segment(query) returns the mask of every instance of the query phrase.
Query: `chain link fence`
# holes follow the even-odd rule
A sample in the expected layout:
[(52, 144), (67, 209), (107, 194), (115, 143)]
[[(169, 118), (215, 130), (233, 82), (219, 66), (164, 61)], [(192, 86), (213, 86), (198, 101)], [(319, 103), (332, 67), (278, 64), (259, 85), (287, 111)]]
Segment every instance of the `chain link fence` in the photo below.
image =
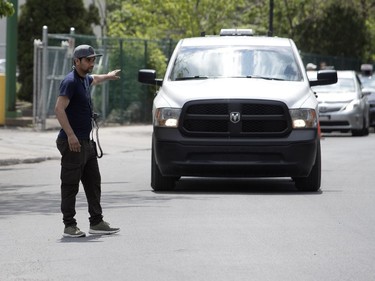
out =
[(357, 59), (344, 57), (330, 56), (316, 55), (318, 54), (303, 53), (302, 51), (301, 56), (301, 57), (305, 65), (305, 67), (308, 63), (312, 63), (316, 65), (318, 70), (323, 67), (323, 64), (325, 67), (332, 68), (338, 70), (354, 70), (359, 72), (360, 70), (361, 64), (361, 60)]

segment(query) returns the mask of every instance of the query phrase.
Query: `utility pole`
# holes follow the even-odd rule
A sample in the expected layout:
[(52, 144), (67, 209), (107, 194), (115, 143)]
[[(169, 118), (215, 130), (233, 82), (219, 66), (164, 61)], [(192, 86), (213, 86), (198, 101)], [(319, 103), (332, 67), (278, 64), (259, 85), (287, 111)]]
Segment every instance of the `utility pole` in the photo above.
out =
[(274, 5), (274, 1), (272, 0), (270, 0), (269, 5), (269, 27), (268, 36), (272, 37), (273, 35), (273, 15)]
[(17, 46), (18, 38), (17, 34), (18, 6), (18, 0), (9, 0), (13, 5), (15, 11), (12, 16), (7, 17), (6, 40), (6, 68), (5, 103), (5, 107), (6, 117), (12, 118), (17, 117), (16, 106), (16, 77), (17, 55)]

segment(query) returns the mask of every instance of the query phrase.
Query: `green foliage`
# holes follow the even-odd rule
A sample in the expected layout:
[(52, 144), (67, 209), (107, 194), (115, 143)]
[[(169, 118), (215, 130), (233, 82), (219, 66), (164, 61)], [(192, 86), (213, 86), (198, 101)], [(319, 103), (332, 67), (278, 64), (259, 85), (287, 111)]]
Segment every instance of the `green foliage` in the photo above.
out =
[(18, 64), (20, 73), (18, 79), (21, 85), (18, 96), (21, 100), (32, 101), (33, 77), (33, 46), (34, 39), (42, 39), (42, 27), (46, 24), (49, 33), (68, 33), (71, 27), (75, 27), (76, 34), (82, 34), (93, 35), (91, 24), (99, 24), (99, 19), (98, 10), (94, 6), (90, 6), (89, 11), (85, 9), (82, 0), (28, 0), (25, 4), (21, 6), (21, 11), (18, 26)]
[(0, 18), (5, 17), (3, 16), (7, 17), (13, 15), (13, 14), (15, 11), (12, 3), (11, 3), (6, 0), (0, 0)]
[(128, 0), (124, 1), (108, 0), (107, 4), (110, 11), (108, 19), (109, 26), (108, 30), (110, 35), (115, 36), (135, 36), (139, 38), (147, 38), (151, 39), (164, 38), (180, 39), (182, 37), (200, 36), (201, 32), (205, 32), (208, 34), (216, 34), (223, 28), (239, 23), (238, 12), (245, 8), (245, 0), (230, 1), (224, 0), (183, 1), (167, 0)]
[(300, 48), (307, 52), (316, 53), (324, 55), (328, 55), (359, 58), (364, 58), (366, 50), (366, 46), (370, 37), (369, 31), (366, 27), (366, 22), (363, 17), (360, 16), (358, 10), (351, 6), (347, 6), (334, 2), (325, 9), (322, 14), (317, 17), (311, 18), (306, 18), (296, 29), (297, 38), (296, 41)]
[[(269, 26), (270, 1), (260, 0), (167, 0), (107, 0), (109, 15), (107, 19), (109, 35), (121, 37), (126, 36), (151, 39), (170, 38), (177, 40), (184, 37), (199, 36), (203, 30), (208, 34), (217, 34), (221, 28), (253, 28), (258, 35), (267, 35)], [(324, 55), (345, 56), (367, 59), (374, 53), (375, 29), (375, 2), (371, 0), (350, 0), (346, 1), (336, 0), (274, 0), (273, 35), (281, 37), (292, 37), (296, 42), (298, 47), (306, 52), (316, 53)]]

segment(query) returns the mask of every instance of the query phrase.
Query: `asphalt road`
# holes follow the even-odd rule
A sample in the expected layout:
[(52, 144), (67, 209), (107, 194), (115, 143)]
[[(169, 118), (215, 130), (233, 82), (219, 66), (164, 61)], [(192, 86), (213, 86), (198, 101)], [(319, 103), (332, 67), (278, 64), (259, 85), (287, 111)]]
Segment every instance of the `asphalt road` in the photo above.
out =
[[(300, 193), (295, 190), (292, 182), (288, 179), (184, 179), (178, 183), (176, 192), (156, 193), (150, 189), (150, 134), (147, 130), (128, 136), (103, 136), (102, 144), (107, 153), (100, 161), (103, 182), (102, 203), (105, 219), (113, 225), (121, 228), (121, 233), (110, 236), (89, 236), (80, 239), (62, 238), (63, 226), (59, 209), (60, 200), (59, 185), (59, 160), (54, 159), (37, 163), (0, 166), (0, 280), (188, 280), (289, 280), (351, 280), (362, 281), (375, 280), (375, 210), (374, 171), (375, 162), (374, 133), (367, 137), (352, 137), (348, 135), (327, 135), (322, 141), (323, 174), (321, 191), (316, 193)], [(80, 229), (87, 232), (89, 226), (86, 200), (82, 188), (77, 203), (77, 217)], [(130, 149), (118, 145), (123, 141), (135, 144)]]

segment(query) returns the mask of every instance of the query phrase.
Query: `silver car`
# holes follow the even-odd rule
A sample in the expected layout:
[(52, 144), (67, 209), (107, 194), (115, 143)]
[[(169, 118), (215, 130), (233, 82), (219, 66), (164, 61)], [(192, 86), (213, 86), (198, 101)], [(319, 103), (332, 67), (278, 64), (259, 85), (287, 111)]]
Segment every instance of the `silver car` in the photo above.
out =
[(371, 93), (368, 97), (368, 99), (370, 107), (370, 126), (375, 128), (375, 76), (359, 76), (361, 80), (362, 84), (365, 89), (365, 91), (371, 92)]
[(6, 69), (6, 64), (5, 66), (6, 60), (4, 59), (0, 59), (0, 73), (5, 73)]
[[(351, 132), (353, 136), (364, 136), (369, 134), (369, 107), (368, 96), (370, 92), (364, 91), (358, 76), (355, 71), (337, 71), (338, 82), (335, 84), (317, 87), (312, 87), (317, 96), (318, 102), (320, 125), (322, 132), (329, 132), (336, 131), (343, 132)], [(315, 72), (308, 72), (308, 76), (311, 78), (317, 73)]]

